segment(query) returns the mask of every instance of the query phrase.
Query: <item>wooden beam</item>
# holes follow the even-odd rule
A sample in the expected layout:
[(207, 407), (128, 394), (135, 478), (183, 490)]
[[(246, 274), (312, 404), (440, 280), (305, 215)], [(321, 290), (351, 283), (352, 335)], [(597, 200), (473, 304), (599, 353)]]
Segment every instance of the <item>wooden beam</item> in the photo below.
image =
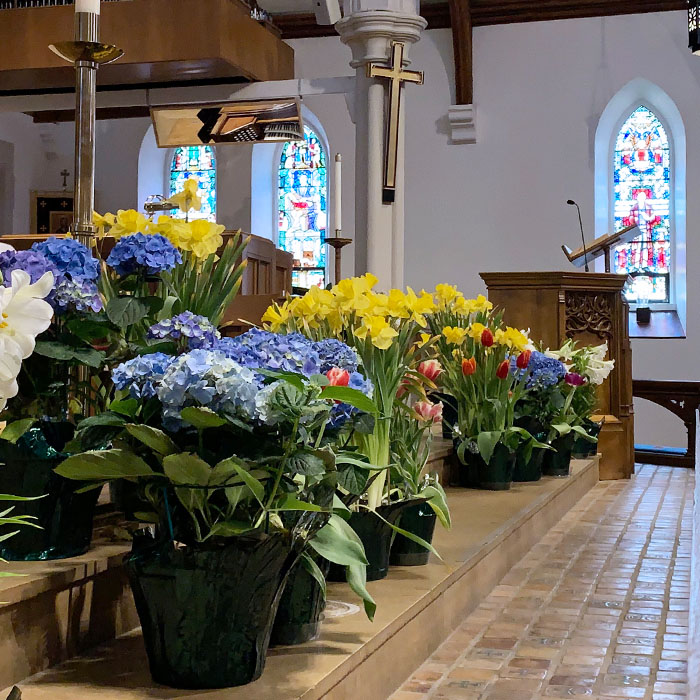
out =
[(474, 97), (473, 74), (473, 44), (472, 29), (471, 0), (449, 0), (449, 7), (453, 38), (454, 60), (455, 65), (456, 105), (473, 105)]
[[(150, 108), (146, 106), (134, 106), (132, 107), (119, 107), (97, 108), (96, 113), (97, 120), (136, 118), (150, 117)], [(51, 111), (33, 112), (27, 112), (26, 114), (32, 117), (34, 122), (39, 124), (71, 122), (75, 121), (75, 110), (49, 110)]]
[[(473, 27), (525, 22), (546, 21), (566, 19), (686, 10), (687, 6), (686, 0), (471, 0), (472, 21)], [(332, 36), (336, 35), (333, 26), (317, 26), (314, 14), (304, 13), (275, 14), (272, 21), (280, 30), (283, 39), (289, 39)], [(421, 13), (428, 21), (428, 30), (451, 27), (450, 4), (453, 0), (425, 5), (421, 8)]]

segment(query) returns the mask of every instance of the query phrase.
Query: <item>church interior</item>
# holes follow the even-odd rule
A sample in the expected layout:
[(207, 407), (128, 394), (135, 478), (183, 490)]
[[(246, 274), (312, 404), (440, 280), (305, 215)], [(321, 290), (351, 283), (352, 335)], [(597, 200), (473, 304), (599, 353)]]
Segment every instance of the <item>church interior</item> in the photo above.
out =
[(0, 0), (0, 698), (4, 700), (165, 698), (255, 700), (537, 700), (547, 698), (700, 700), (699, 552), (695, 492), (700, 377), (698, 373), (700, 277), (691, 276), (700, 203), (690, 196), (700, 178), (692, 128), (700, 118), (700, 0)]

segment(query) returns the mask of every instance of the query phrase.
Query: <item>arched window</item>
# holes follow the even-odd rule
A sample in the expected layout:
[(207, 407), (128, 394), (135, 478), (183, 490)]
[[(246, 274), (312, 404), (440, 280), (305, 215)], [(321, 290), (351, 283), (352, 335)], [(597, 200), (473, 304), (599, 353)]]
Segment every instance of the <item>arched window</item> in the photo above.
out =
[(620, 247), (615, 251), (613, 262), (614, 272), (631, 275), (634, 280), (626, 296), (631, 303), (646, 299), (652, 303), (670, 303), (672, 287), (672, 233), (674, 226), (674, 216), (671, 175), (673, 166), (671, 146), (667, 130), (653, 111), (645, 105), (639, 105), (624, 121), (616, 137), (614, 149), (612, 205), (615, 231), (631, 225), (638, 225), (643, 234), (630, 243)]
[[(195, 178), (199, 183), (198, 195), (202, 198), (202, 207), (200, 212), (193, 211), (189, 212), (189, 219), (207, 219), (211, 221), (216, 221), (217, 195), (217, 184), (216, 161), (214, 151), (211, 146), (195, 146), (179, 147), (175, 149), (170, 166), (169, 185), (169, 192), (170, 196), (182, 190), (186, 179)], [(185, 214), (179, 211), (173, 214), (179, 218), (185, 218)]]
[(327, 157), (319, 137), (310, 129), (305, 127), (304, 140), (287, 142), (283, 147), (279, 167), (278, 199), (279, 203), (278, 243), (281, 248), (292, 253), (294, 258), (293, 285), (306, 288), (313, 286), (325, 287), (326, 281), (326, 239), (328, 204), (328, 184)]

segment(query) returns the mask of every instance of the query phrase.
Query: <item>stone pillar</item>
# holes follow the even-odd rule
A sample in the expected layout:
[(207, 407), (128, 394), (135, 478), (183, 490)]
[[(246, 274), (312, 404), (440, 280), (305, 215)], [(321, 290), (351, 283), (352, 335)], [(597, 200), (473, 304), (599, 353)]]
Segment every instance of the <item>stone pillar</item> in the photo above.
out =
[(386, 205), (382, 202), (386, 124), (385, 106), (387, 91), (386, 80), (367, 78), (367, 64), (371, 62), (385, 63), (389, 59), (392, 41), (405, 42), (407, 49), (418, 40), (427, 23), (418, 13), (418, 0), (351, 0), (350, 15), (346, 1), (346, 16), (335, 26), (341, 38), (352, 50), (351, 66), (356, 69), (356, 84), (354, 100), (356, 131), (355, 225), (356, 231), (356, 273), (371, 272), (379, 278), (379, 288), (402, 287), (404, 270), (404, 149), (405, 121), (403, 117), (406, 95), (404, 91), (400, 129), (396, 196), (394, 204)]

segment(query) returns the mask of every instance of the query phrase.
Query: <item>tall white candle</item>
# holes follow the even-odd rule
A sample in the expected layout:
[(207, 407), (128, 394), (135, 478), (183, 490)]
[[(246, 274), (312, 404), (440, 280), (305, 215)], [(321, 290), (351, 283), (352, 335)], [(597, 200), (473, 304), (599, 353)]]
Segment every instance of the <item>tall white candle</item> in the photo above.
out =
[(335, 159), (334, 184), (334, 201), (335, 223), (335, 230), (338, 231), (342, 230), (342, 159), (341, 154), (336, 154)]
[(100, 15), (100, 0), (75, 0), (75, 13), (84, 12), (91, 13)]

